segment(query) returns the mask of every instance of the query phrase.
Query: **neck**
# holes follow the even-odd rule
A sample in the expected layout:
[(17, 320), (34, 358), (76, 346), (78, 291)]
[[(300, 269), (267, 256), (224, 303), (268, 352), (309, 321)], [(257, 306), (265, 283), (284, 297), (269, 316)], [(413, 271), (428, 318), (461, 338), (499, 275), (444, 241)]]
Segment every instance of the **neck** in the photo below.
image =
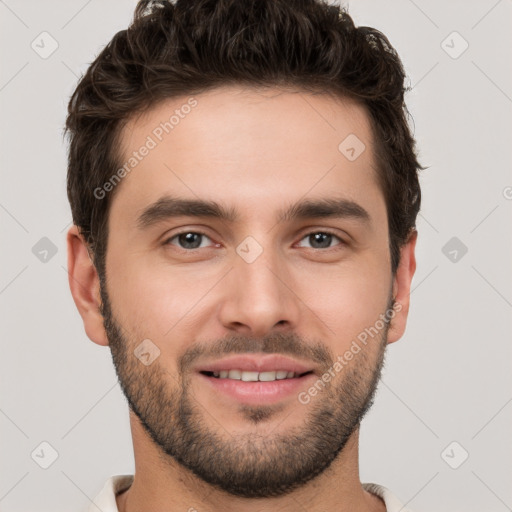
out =
[(134, 448), (135, 462), (135, 477), (131, 487), (116, 498), (119, 512), (135, 512), (141, 510), (150, 510), (154, 512), (169, 512), (176, 510), (222, 512), (233, 512), (242, 510), (246, 512), (268, 512), (278, 510), (284, 512), (293, 512), (297, 510), (297, 506), (310, 512), (385, 512), (386, 508), (382, 500), (364, 490), (359, 479), (358, 449), (359, 429), (354, 432), (344, 448), (328, 469), (305, 485), (283, 496), (267, 498), (244, 498), (233, 496), (206, 483), (162, 453), (147, 435), (136, 417), (130, 412), (130, 418)]

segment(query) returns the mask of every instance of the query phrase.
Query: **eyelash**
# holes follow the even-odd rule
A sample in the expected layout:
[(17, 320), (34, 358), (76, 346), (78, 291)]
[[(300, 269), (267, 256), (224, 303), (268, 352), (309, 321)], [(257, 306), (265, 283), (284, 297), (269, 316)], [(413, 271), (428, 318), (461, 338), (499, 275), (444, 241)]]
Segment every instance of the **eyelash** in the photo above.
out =
[[(332, 236), (338, 239), (340, 243), (336, 246), (322, 249), (309, 248), (316, 251), (323, 251), (334, 250), (338, 247), (346, 245), (346, 242), (333, 232), (328, 230), (315, 230), (305, 234), (300, 240), (301, 241), (310, 236), (314, 234), (319, 234), (319, 233)], [(211, 239), (207, 234), (200, 231), (186, 230), (175, 234), (171, 237), (166, 239), (163, 243), (163, 245), (174, 245), (169, 242), (175, 239), (184, 234), (195, 234)], [(178, 246), (174, 246), (181, 250), (187, 252), (194, 252), (205, 248), (186, 249)]]

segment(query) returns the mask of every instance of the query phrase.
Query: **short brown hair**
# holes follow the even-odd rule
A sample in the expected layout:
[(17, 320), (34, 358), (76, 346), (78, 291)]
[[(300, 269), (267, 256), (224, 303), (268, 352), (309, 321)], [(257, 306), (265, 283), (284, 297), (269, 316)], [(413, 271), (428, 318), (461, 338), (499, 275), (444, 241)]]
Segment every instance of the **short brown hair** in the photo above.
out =
[(118, 32), (96, 58), (80, 81), (69, 102), (66, 129), (69, 139), (67, 189), (73, 218), (91, 251), (100, 277), (104, 276), (109, 208), (115, 189), (103, 199), (97, 199), (93, 191), (104, 184), (120, 166), (119, 156), (116, 152), (122, 127), (135, 114), (145, 111), (164, 99), (195, 94), (224, 85), (272, 86), (352, 98), (365, 107), (372, 122), (379, 182), (386, 202), (389, 227), (391, 270), (395, 274), (400, 258), (400, 250), (414, 230), (421, 199), (418, 171), (422, 169), (417, 160), (415, 142), (408, 125), (408, 113), (404, 100), (406, 74), (397, 53), (382, 33), (371, 27), (356, 27), (345, 9), (319, 0), (143, 0), (138, 3), (133, 20), (128, 29)]

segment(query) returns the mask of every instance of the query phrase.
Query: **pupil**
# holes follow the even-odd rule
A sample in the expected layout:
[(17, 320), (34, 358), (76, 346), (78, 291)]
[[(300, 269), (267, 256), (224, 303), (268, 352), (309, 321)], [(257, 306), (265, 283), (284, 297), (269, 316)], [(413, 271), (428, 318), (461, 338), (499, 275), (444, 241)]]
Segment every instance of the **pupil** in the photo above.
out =
[[(321, 248), (325, 248), (330, 246), (332, 235), (331, 235), (327, 233), (316, 233), (312, 235), (310, 235), (310, 243), (311, 241), (311, 237), (313, 241), (311, 245), (314, 247), (317, 242), (320, 242)], [(322, 242), (323, 240), (324, 244), (322, 246)], [(325, 244), (326, 240), (328, 242)]]
[(180, 244), (184, 245), (187, 248), (198, 248), (200, 245), (200, 235), (196, 233), (188, 233), (184, 234), (181, 234), (179, 237)]

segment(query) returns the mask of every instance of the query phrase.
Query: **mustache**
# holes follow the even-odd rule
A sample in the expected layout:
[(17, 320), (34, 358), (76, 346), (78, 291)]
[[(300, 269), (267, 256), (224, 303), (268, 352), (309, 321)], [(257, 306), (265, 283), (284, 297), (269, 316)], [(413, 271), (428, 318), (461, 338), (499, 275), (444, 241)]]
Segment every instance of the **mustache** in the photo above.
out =
[(230, 335), (222, 339), (211, 342), (199, 342), (190, 347), (179, 357), (178, 366), (180, 373), (185, 373), (199, 358), (218, 358), (229, 355), (237, 354), (260, 353), (286, 355), (313, 362), (326, 368), (331, 367), (335, 360), (334, 354), (326, 345), (320, 342), (308, 342), (295, 333), (272, 333), (262, 338), (258, 338), (238, 335)]

